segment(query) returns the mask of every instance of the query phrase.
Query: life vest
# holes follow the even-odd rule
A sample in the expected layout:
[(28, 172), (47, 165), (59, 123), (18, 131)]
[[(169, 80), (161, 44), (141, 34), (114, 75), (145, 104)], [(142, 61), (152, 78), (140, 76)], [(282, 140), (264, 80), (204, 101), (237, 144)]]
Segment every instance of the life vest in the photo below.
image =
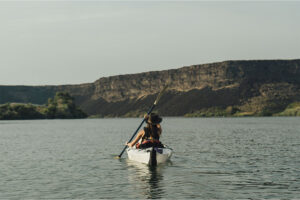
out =
[(144, 131), (145, 133), (142, 138), (142, 143), (145, 140), (153, 140), (151, 141), (158, 140), (159, 142), (159, 138), (160, 138), (158, 133), (159, 129), (155, 126), (154, 127), (153, 125), (152, 130), (151, 132), (150, 128), (144, 127)]
[(136, 148), (140, 148), (140, 145), (145, 145), (149, 144), (150, 146), (150, 144), (157, 145), (161, 145), (161, 141), (160, 143), (159, 138), (160, 138), (158, 133), (159, 129), (155, 126), (153, 127), (153, 131), (150, 130), (150, 128), (144, 127), (144, 131), (145, 133), (142, 138), (141, 141), (141, 143), (137, 143), (136, 146)]

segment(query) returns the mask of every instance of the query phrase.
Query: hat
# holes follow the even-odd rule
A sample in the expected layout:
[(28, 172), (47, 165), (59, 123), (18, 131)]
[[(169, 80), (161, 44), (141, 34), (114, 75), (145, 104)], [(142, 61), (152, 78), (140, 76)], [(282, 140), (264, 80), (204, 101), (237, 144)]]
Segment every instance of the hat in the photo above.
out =
[(160, 116), (154, 113), (151, 113), (147, 119), (147, 123), (152, 124), (154, 125), (159, 124), (162, 122), (162, 118), (160, 117), (158, 117)]

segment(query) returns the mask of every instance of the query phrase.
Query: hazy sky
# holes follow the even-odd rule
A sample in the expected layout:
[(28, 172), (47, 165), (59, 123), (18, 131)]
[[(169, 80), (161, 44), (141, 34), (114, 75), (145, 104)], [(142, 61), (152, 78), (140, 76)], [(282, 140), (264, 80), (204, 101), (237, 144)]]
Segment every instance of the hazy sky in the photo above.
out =
[(228, 60), (253, 59), (289, 59), (300, 58), (300, 2), (185, 2), (166, 2), (128, 1), (124, 2), (82, 1), (0, 1), (0, 85), (17, 85), (74, 84), (92, 82), (101, 77), (115, 75), (167, 69), (196, 64), (200, 64)]

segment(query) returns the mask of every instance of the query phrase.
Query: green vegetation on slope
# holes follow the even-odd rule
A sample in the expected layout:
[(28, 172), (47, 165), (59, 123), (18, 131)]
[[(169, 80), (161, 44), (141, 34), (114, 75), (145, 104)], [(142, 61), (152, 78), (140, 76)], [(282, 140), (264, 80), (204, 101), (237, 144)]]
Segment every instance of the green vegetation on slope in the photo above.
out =
[(28, 119), (53, 119), (57, 118), (62, 119), (85, 118), (88, 116), (74, 104), (74, 99), (67, 93), (61, 92), (57, 92), (53, 100), (50, 98), (47, 105), (34, 105), (30, 104), (10, 103), (0, 105), (0, 120)]
[(184, 116), (187, 117), (233, 117), (258, 116), (300, 116), (300, 102), (295, 102), (290, 104), (282, 111), (278, 111), (278, 109), (272, 109), (272, 104), (271, 104), (267, 106), (259, 112), (246, 112), (240, 111), (239, 107), (231, 106), (226, 107), (228, 108), (212, 107), (208, 108), (199, 110), (192, 113), (185, 114)]
[(214, 107), (212, 107), (199, 110), (192, 113), (185, 114), (185, 117), (224, 117), (233, 116), (239, 111), (236, 107), (230, 106), (226, 107), (228, 108)]
[(46, 117), (51, 119), (56, 118), (64, 119), (75, 118), (86, 118), (87, 116), (85, 113), (74, 104), (74, 99), (67, 93), (59, 92), (55, 95), (54, 99), (48, 99), (48, 101), (47, 108), (43, 111)]
[(278, 116), (300, 116), (300, 102), (296, 102), (289, 104), (285, 109), (285, 110), (275, 115)]

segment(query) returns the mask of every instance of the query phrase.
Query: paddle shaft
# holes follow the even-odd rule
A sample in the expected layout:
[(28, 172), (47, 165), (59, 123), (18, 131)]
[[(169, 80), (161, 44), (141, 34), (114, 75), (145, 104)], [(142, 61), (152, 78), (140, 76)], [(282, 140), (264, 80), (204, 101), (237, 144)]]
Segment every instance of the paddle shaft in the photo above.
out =
[[(131, 142), (132, 140), (135, 136), (145, 121), (147, 119), (144, 118), (137, 129), (132, 136), (128, 142)], [(148, 115), (152, 112), (156, 105), (157, 104), (153, 104), (147, 113)], [(123, 149), (119, 156), (118, 157), (120, 158), (128, 146), (126, 145)]]

